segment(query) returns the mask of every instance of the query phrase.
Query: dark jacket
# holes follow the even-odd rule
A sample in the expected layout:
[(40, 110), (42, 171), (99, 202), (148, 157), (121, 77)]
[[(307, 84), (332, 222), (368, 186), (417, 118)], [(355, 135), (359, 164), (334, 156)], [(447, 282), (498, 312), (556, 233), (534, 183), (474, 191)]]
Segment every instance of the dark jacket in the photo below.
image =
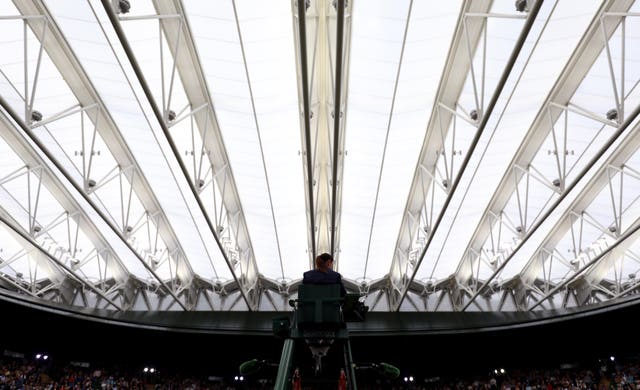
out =
[(308, 271), (303, 274), (303, 284), (340, 284), (341, 297), (346, 295), (346, 291), (342, 283), (341, 274), (330, 269), (326, 272), (322, 272), (314, 269), (315, 270)]

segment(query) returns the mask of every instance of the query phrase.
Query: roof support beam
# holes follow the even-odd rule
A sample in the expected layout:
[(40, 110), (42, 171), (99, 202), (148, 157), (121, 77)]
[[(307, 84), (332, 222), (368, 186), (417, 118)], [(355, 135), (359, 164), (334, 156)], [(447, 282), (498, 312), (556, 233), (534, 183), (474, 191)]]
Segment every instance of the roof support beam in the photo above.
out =
[[(520, 276), (525, 284), (533, 284), (545, 267), (545, 261), (550, 262), (557, 246), (563, 237), (571, 231), (575, 238), (574, 256), (569, 262), (571, 266), (576, 268), (574, 273), (564, 282), (559, 286), (544, 292), (543, 297), (534, 307), (538, 306), (549, 297), (552, 291), (558, 291), (561, 287), (566, 285), (581, 274), (589, 281), (588, 285), (597, 284), (606, 272), (614, 264), (602, 262), (594, 263), (594, 258), (619, 258), (626, 249), (635, 239), (629, 239), (623, 244), (618, 243), (624, 233), (638, 225), (638, 220), (628, 225), (627, 231), (623, 231), (622, 224), (622, 210), (619, 204), (612, 203), (613, 209), (611, 213), (614, 219), (610, 226), (596, 226), (601, 231), (603, 236), (615, 237), (618, 256), (602, 255), (613, 250), (611, 245), (600, 252), (591, 253), (588, 246), (583, 246), (580, 232), (573, 232), (575, 225), (581, 226), (583, 221), (589, 224), (588, 213), (589, 207), (596, 198), (607, 186), (612, 187), (612, 171), (621, 176), (626, 175), (625, 170), (630, 169), (625, 167), (628, 161), (637, 151), (640, 146), (640, 125), (636, 120), (636, 125), (624, 140), (619, 143), (617, 148), (610, 156), (590, 182), (583, 190), (580, 196), (570, 205), (557, 224), (552, 228), (525, 267)], [(635, 171), (631, 169), (630, 175), (635, 176)], [(623, 167), (620, 170), (611, 167)], [(595, 268), (601, 268), (598, 273)], [(591, 243), (591, 247), (597, 243)], [(620, 192), (625, 190), (621, 187)]]
[[(208, 224), (210, 231), (224, 256), (235, 282), (250, 310), (257, 310), (260, 293), (257, 289), (259, 272), (236, 184), (229, 166), (229, 160), (222, 138), (218, 121), (197, 49), (181, 1), (153, 1), (165, 39), (171, 51), (174, 62), (173, 66), (182, 83), (189, 105), (184, 110), (185, 114), (173, 119), (168, 117), (171, 113), (172, 88), (162, 88), (169, 91), (162, 99), (163, 107), (157, 107), (157, 99), (151, 100), (156, 116), (160, 115), (159, 121), (193, 193)], [(189, 176), (187, 167), (175, 145), (169, 129), (187, 116), (192, 117), (200, 134), (207, 161), (212, 173), (210, 180), (205, 181), (205, 176), (195, 171)], [(208, 185), (216, 186), (221, 194), (220, 205), (214, 204), (211, 209), (220, 210), (226, 217), (216, 218), (208, 213), (204, 202), (208, 200), (201, 195)], [(129, 57), (136, 61), (132, 53), (128, 53)], [(130, 19), (122, 16), (121, 22)], [(167, 19), (171, 17), (179, 21)], [(109, 9), (109, 15), (114, 13)]]
[[(36, 249), (44, 257), (49, 260), (52, 274), (57, 274), (59, 278), (57, 282), (60, 286), (64, 285), (67, 277), (71, 277), (77, 283), (86, 287), (119, 311), (124, 310), (121, 306), (115, 302), (102, 291), (76, 274), (72, 268), (59, 259), (52, 255), (38, 244), (28, 233), (17, 227), (15, 221), (10, 220), (4, 216), (4, 212), (0, 212), (0, 221), (14, 233), (14, 237), (20, 242), (23, 247), (31, 247)], [(63, 288), (59, 292), (65, 295), (69, 300), (70, 294)], [(67, 304), (72, 304), (68, 300)]]
[(330, 253), (335, 257), (338, 253), (338, 223), (339, 219), (338, 210), (340, 196), (338, 190), (341, 186), (343, 154), (344, 150), (344, 133), (343, 128), (346, 116), (346, 104), (343, 83), (346, 84), (346, 73), (344, 63), (344, 47), (346, 47), (344, 38), (345, 16), (346, 0), (335, 0), (337, 10), (336, 27), (337, 28), (336, 39), (334, 103), (333, 144), (331, 186), (332, 191), (331, 198), (331, 219), (330, 230), (331, 234), (330, 249)]
[[(421, 169), (417, 169), (411, 186), (410, 195), (403, 218), (390, 271), (390, 294), (391, 310), (398, 311), (408, 290), (408, 286), (412, 283), (432, 240), (451, 201), (465, 169), (511, 72), (543, 2), (537, 0), (529, 13), (513, 50), (490, 101), (485, 108), (481, 98), (476, 95), (476, 104), (475, 113), (469, 115), (471, 120), (478, 121), (478, 129), (459, 168), (459, 172), (453, 181), (448, 176), (443, 183), (447, 195), (443, 205), (434, 223), (426, 229), (429, 234), (422, 244), (414, 239), (419, 238), (417, 226), (411, 226), (408, 214), (420, 215), (427, 210), (425, 203), (424, 182), (429, 189), (433, 175), (423, 175)], [(472, 59), (486, 21), (481, 18), (473, 17), (467, 18), (467, 14), (486, 13), (490, 8), (492, 2), (472, 1), (463, 5), (443, 77), (439, 87), (418, 164), (430, 170), (435, 170), (438, 157), (438, 152), (442, 149), (449, 126), (453, 116), (449, 111), (439, 109), (441, 104), (447, 107), (455, 107), (465, 79), (458, 75), (470, 73), (473, 80), (474, 91), (477, 90)], [(420, 253), (413, 258), (408, 255), (403, 258), (400, 253)]]
[[(640, 237), (640, 221), (635, 221), (634, 225), (623, 234), (613, 243), (599, 254), (585, 264), (576, 272), (571, 276), (567, 278), (560, 283), (541, 297), (539, 301), (530, 307), (530, 311), (534, 309), (566, 287), (570, 284), (580, 285), (583, 291), (585, 282), (591, 286), (596, 285), (601, 280), (602, 270), (599, 266), (610, 267), (612, 262), (622, 255), (628, 248), (632, 244)], [(580, 283), (575, 280), (581, 277)], [(631, 291), (634, 287), (626, 290)], [(617, 296), (612, 293), (612, 297)]]
[[(95, 127), (109, 147), (120, 167), (136, 166), (137, 180), (131, 180), (130, 184), (134, 189), (148, 212), (159, 215), (162, 223), (158, 228), (167, 244), (173, 248), (181, 247), (153, 193), (122, 139), (116, 126), (81, 65), (68, 45), (64, 36), (55, 23), (44, 4), (40, 1), (15, 0), (14, 2), (21, 13), (25, 15), (43, 15), (46, 22), (30, 19), (26, 20), (39, 38), (43, 40), (43, 46), (61, 74), (67, 82), (82, 107), (95, 106), (99, 108), (92, 118)], [(96, 211), (143, 265), (184, 310), (188, 310), (177, 295), (156, 273), (149, 258), (144, 258), (145, 254), (136, 250), (128, 240), (127, 233), (127, 226), (117, 226), (90, 196), (96, 183), (84, 177), (85, 182), (81, 185), (66, 169), (44, 145), (20, 116), (15, 113), (3, 100), (2, 105), (9, 114), (21, 128), (43, 151), (51, 161), (66, 177), (74, 187)], [(181, 275), (183, 281), (190, 280), (189, 271)], [(44, 22), (46, 33), (38, 34)], [(189, 270), (188, 263), (180, 269)]]
[[(409, 193), (409, 197), (403, 216), (389, 273), (389, 294), (390, 310), (397, 311), (420, 264), (422, 257), (420, 253), (424, 254), (438, 225), (447, 203), (434, 222), (431, 213), (432, 208), (425, 205), (434, 183), (439, 183), (435, 178), (438, 152), (443, 148), (447, 131), (454, 115), (449, 110), (440, 107), (456, 107), (457, 101), (464, 86), (464, 76), (471, 70), (471, 61), (469, 49), (478, 45), (483, 25), (483, 19), (474, 19), (470, 25), (465, 27), (465, 14), (469, 12), (474, 13), (487, 13), (491, 6), (491, 1), (464, 2), (462, 8), (438, 90), (427, 128), (425, 138)], [(427, 225), (421, 227), (415, 220), (427, 220)], [(449, 181), (446, 186), (440, 188), (446, 193), (449, 191)], [(467, 37), (476, 37), (470, 42), (466, 41)], [(477, 113), (481, 107), (476, 107)], [(425, 218), (419, 218), (425, 213)]]
[[(244, 301), (250, 310), (257, 310), (259, 294), (257, 290), (258, 272), (240, 202), (230, 170), (225, 169), (224, 181), (223, 202), (227, 215), (237, 215), (237, 218), (228, 218), (228, 222), (237, 222), (229, 225), (234, 232), (227, 237), (237, 245), (224, 245), (219, 234), (226, 226), (214, 224), (199, 194), (205, 184), (199, 176), (195, 175), (190, 179), (189, 171), (182, 160), (169, 130), (169, 124), (176, 118), (170, 118), (170, 111), (173, 83), (165, 100), (164, 95), (161, 107), (153, 95), (149, 86), (130, 46), (120, 21), (109, 0), (103, 0), (102, 3), (129, 61), (152, 108), (159, 124), (169, 143), (184, 176), (187, 180), (192, 193), (231, 273)], [(216, 172), (229, 165), (226, 153), (219, 130), (213, 106), (189, 27), (185, 18), (183, 8), (179, 1), (159, 1), (153, 3), (159, 15), (159, 19), (174, 60), (173, 71), (177, 71), (180, 76), (191, 107), (203, 109), (193, 116), (198, 126), (205, 148), (209, 151), (208, 156), (212, 171)], [(242, 265), (239, 275), (232, 257), (237, 257)], [(180, 23), (169, 23), (177, 14)]]
[[(593, 21), (543, 105), (510, 165), (509, 173), (516, 167), (529, 167), (547, 136), (553, 129), (553, 125), (561, 115), (562, 111), (550, 109), (556, 103), (569, 102), (587, 73), (602, 51), (605, 45), (600, 36), (600, 19), (605, 12), (613, 10), (627, 10), (633, 2), (626, 0), (608, 2), (601, 7)], [(546, 208), (545, 212), (530, 226), (520, 225), (516, 235), (518, 239), (517, 243), (497, 257), (499, 263), (492, 268), (492, 274), (475, 292), (462, 308), (466, 310), (473, 301), (504, 268), (517, 252), (575, 186), (579, 181), (621, 134), (635, 116), (633, 113), (625, 122), (619, 125), (617, 130), (605, 144), (577, 175), (575, 180), (567, 186), (563, 176), (559, 177), (554, 185), (560, 189), (558, 198)], [(518, 184), (522, 176), (515, 180), (507, 174), (501, 181), (475, 231), (464, 253), (469, 253), (472, 248), (476, 253), (480, 253), (487, 238), (491, 233), (494, 221), (490, 214), (500, 215), (513, 194), (518, 192)], [(456, 276), (461, 283), (468, 283), (470, 276), (468, 272), (474, 265), (464, 265), (464, 257), (460, 262)], [(605, 35), (610, 38), (618, 23), (607, 24)]]
[[(40, 166), (38, 176), (40, 181), (57, 200), (66, 212), (65, 219), (71, 219), (76, 224), (75, 228), (82, 231), (91, 241), (94, 247), (90, 252), (96, 255), (100, 253), (104, 254), (103, 259), (110, 272), (119, 282), (124, 283), (129, 275), (126, 269), (97, 227), (92, 223), (79, 204), (70, 196), (58, 178), (52, 173), (47, 165), (24, 138), (18, 135), (18, 130), (12, 127), (3, 113), (0, 117), (0, 126), (2, 137), (23, 161), (29, 167)], [(64, 242), (54, 243), (62, 247), (65, 247), (66, 251), (58, 251), (53, 253), (59, 255), (59, 261), (68, 262), (72, 269), (80, 269), (89, 261), (86, 256), (84, 261), (78, 257), (75, 236), (78, 232), (73, 233), (72, 229), (67, 229), (68, 236)], [(29, 230), (34, 238), (41, 235), (54, 237), (46, 232), (54, 226), (43, 226), (38, 222), (34, 212), (32, 225)]]
[(305, 173), (308, 192), (307, 201), (307, 213), (309, 224), (309, 263), (312, 268), (315, 255), (322, 252), (330, 252), (339, 261), (339, 234), (341, 199), (341, 185), (344, 154), (344, 132), (346, 117), (346, 90), (348, 71), (351, 22), (351, 6), (346, 0), (319, 0), (308, 3), (303, 0), (298, 0), (294, 5), (294, 37), (296, 44), (296, 49), (298, 72), (298, 90), (301, 107), (301, 121), (303, 145), (303, 154), (306, 166)]

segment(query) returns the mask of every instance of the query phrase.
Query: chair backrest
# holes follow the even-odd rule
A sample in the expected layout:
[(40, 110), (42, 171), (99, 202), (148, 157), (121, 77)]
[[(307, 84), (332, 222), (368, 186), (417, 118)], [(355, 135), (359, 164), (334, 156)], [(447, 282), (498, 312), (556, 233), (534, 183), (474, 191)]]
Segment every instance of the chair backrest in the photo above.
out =
[(298, 289), (298, 301), (297, 318), (298, 326), (302, 328), (307, 327), (324, 327), (328, 328), (332, 327), (336, 327), (343, 323), (341, 312), (342, 299), (340, 292), (340, 286), (337, 284), (315, 285), (309, 284), (301, 284)]

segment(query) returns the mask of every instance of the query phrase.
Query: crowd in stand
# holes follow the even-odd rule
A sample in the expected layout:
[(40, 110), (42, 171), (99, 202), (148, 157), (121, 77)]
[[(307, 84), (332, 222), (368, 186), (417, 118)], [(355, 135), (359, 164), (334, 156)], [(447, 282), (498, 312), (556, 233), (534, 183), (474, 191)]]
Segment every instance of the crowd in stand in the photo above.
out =
[[(19, 389), (31, 390), (42, 389), (79, 389), (83, 390), (96, 389), (154, 390), (159, 389), (204, 389), (219, 390), (241, 389), (248, 390), (273, 388), (273, 378), (259, 380), (247, 377), (243, 383), (232, 377), (227, 379), (220, 377), (199, 377), (186, 372), (179, 373), (157, 372), (152, 374), (114, 366), (102, 367), (91, 367), (87, 364), (66, 363), (38, 360), (8, 355), (5, 350), (5, 356), (0, 359), (0, 390)], [(485, 375), (470, 376), (461, 371), (455, 376), (434, 376), (407, 381), (402, 377), (393, 380), (368, 376), (357, 384), (360, 390), (397, 389), (448, 390), (640, 390), (640, 357), (628, 357), (616, 362), (610, 358), (597, 360), (592, 364), (586, 364), (549, 368), (506, 369), (502, 371), (496, 370)], [(302, 389), (315, 389), (314, 385), (303, 382)]]
[(57, 389), (61, 390), (118, 389), (138, 390), (157, 389), (208, 389), (215, 390), (227, 388), (218, 377), (213, 381), (204, 378), (193, 378), (179, 374), (163, 375), (161, 373), (153, 374), (141, 372), (137, 373), (112, 367), (102, 367), (98, 368), (82, 367), (69, 364), (50, 364), (34, 360), (4, 357), (0, 362), (0, 390), (40, 390), (38, 389), (49, 390)]

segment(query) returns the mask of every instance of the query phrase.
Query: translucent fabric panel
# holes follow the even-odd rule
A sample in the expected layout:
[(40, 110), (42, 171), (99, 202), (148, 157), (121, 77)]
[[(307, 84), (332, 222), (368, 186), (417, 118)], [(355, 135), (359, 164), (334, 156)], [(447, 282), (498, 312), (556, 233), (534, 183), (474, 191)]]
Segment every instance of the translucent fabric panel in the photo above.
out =
[(305, 204), (305, 188), (302, 171), (300, 127), (296, 78), (291, 5), (285, 2), (275, 4), (256, 1), (236, 2), (237, 21), (232, 2), (220, 2), (214, 7), (196, 2), (185, 4), (196, 43), (200, 49), (202, 63), (240, 197), (252, 244), (260, 273), (269, 278), (289, 280), (299, 278), (307, 267), (307, 234)]
[[(355, 279), (369, 281), (382, 277), (389, 271), (403, 212), (434, 99), (460, 6), (459, 2), (450, 2), (436, 11), (425, 3), (414, 2), (409, 16), (409, 2), (389, 4), (381, 2), (367, 2), (366, 4), (354, 3), (346, 135), (347, 155), (345, 159), (341, 243), (341, 273)], [(404, 44), (402, 63), (399, 58)]]
[[(468, 241), (473, 233), (464, 221), (478, 221), (503, 176), (511, 173), (507, 169), (519, 145), (531, 125), (547, 95), (563, 68), (571, 53), (566, 47), (574, 47), (582, 36), (599, 4), (595, 2), (583, 3), (577, 8), (577, 2), (559, 2), (544, 4), (521, 52), (530, 54), (519, 57), (514, 69), (522, 69), (520, 75), (512, 75), (497, 106), (501, 111), (494, 111), (485, 131), (468, 166), (472, 168), (463, 177), (458, 190), (464, 189), (463, 199), (456, 197), (451, 203), (459, 208), (458, 215), (452, 225), (440, 230), (440, 234), (446, 234), (450, 239), (440, 239), (445, 245), (438, 248), (437, 259), (452, 259), (449, 261), (435, 261), (436, 268), (432, 268), (425, 264), (417, 273), (416, 278), (428, 278), (431, 274), (442, 279), (455, 271), (466, 247), (458, 243)], [(508, 30), (488, 31), (493, 37), (489, 44), (495, 41), (512, 42), (502, 48), (510, 53), (522, 27), (512, 23), (507, 23)], [(504, 272), (502, 278), (506, 279), (511, 275)], [(495, 12), (501, 11), (497, 2)], [(504, 12), (514, 14), (511, 9)]]
[[(200, 232), (196, 227), (183, 195), (189, 193), (183, 178), (173, 175), (167, 156), (160, 145), (158, 125), (154, 118), (149, 118), (145, 100), (140, 100), (139, 89), (134, 92), (138, 82), (130, 67), (122, 65), (124, 60), (121, 51), (118, 58), (110, 46), (118, 44), (101, 4), (95, 2), (69, 7), (56, 3), (48, 4), (66, 38), (83, 66), (130, 151), (168, 219), (181, 246), (185, 250), (195, 269), (205, 278), (211, 279), (215, 278), (211, 263), (210, 255), (220, 263), (220, 269), (224, 269), (220, 254), (208, 254), (202, 242), (203, 238)], [(167, 268), (158, 272), (162, 278), (169, 278), (172, 272)], [(95, 13), (99, 16), (101, 23), (97, 23)], [(119, 194), (113, 193), (113, 197), (117, 198)], [(105, 37), (105, 31), (110, 35)]]

